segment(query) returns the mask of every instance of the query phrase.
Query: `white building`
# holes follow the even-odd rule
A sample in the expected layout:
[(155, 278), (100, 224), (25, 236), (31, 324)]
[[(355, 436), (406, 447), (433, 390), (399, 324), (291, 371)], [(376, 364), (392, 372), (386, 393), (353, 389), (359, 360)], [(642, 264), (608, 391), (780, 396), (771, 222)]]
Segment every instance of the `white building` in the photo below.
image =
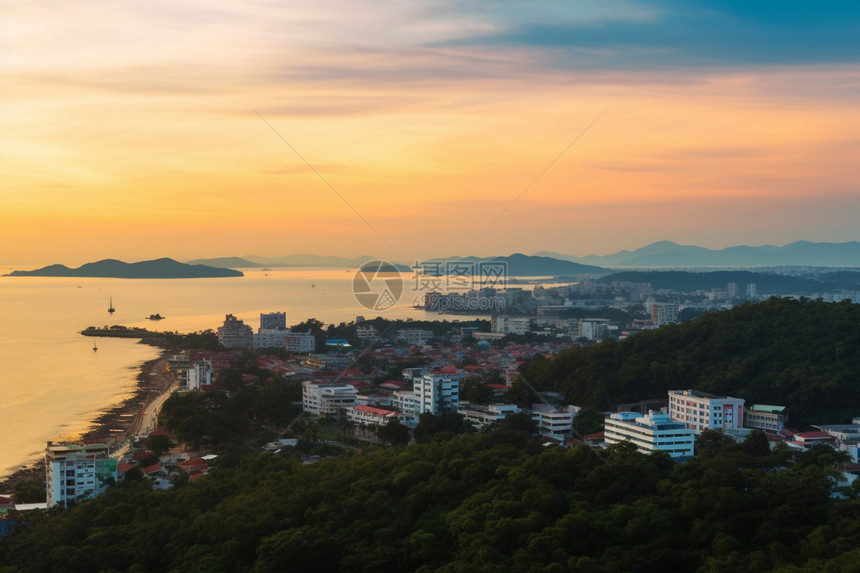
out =
[(46, 452), (46, 491), (48, 508), (60, 504), (66, 505), (70, 502), (93, 498), (107, 490), (110, 485), (116, 483), (117, 475), (117, 461), (110, 457), (110, 447), (106, 444), (47, 443)]
[(577, 337), (586, 339), (592, 341), (601, 341), (609, 336), (609, 319), (584, 319), (579, 321), (578, 328)]
[(514, 404), (502, 404), (502, 403), (486, 405), (473, 404), (468, 402), (463, 402), (459, 404), (458, 413), (464, 416), (465, 420), (473, 424), (478, 428), (481, 428), (502, 420), (508, 415), (520, 413), (521, 409)]
[(335, 415), (343, 409), (351, 407), (355, 404), (357, 393), (356, 388), (349, 384), (329, 383), (306, 381), (303, 385), (303, 412), (318, 416)]
[(202, 385), (211, 385), (213, 373), (211, 358), (201, 358), (194, 363), (188, 370), (187, 377), (187, 390), (199, 390)]
[(420, 346), (425, 344), (434, 336), (432, 331), (419, 329), (398, 329), (394, 337), (395, 341), (401, 341), (413, 346)]
[(400, 420), (401, 414), (395, 411), (364, 405), (357, 405), (348, 408), (345, 410), (348, 421), (358, 424), (381, 426), (387, 425), (392, 420)]
[(245, 325), (243, 321), (230, 314), (226, 314), (224, 324), (217, 328), (217, 336), (220, 344), (227, 348), (247, 348), (249, 349), (253, 347), (253, 330), (249, 325)]
[(670, 390), (668, 394), (669, 400), (669, 414), (672, 419), (681, 422), (698, 433), (706, 429), (737, 429), (743, 427), (744, 415), (744, 399), (722, 396), (716, 396), (694, 390)]
[(679, 305), (675, 303), (651, 303), (651, 314), (653, 324), (660, 326), (678, 322)]
[(674, 420), (667, 414), (662, 414), (651, 412), (647, 415), (631, 412), (612, 413), (605, 420), (605, 442), (611, 445), (626, 441), (633, 443), (641, 453), (647, 453), (658, 450), (667, 452), (673, 458), (694, 456), (695, 431), (686, 427), (684, 423)]
[(310, 329), (306, 332), (286, 332), (283, 339), (283, 346), (287, 352), (296, 353), (309, 353), (314, 352), (316, 344), (316, 340)]
[(547, 404), (533, 404), (531, 410), (532, 418), (538, 426), (538, 431), (540, 435), (547, 436), (562, 440), (570, 436), (573, 429), (573, 420), (579, 408), (574, 406), (562, 407), (558, 407)]
[(491, 331), (494, 333), (523, 335), (529, 332), (531, 328), (531, 319), (527, 317), (493, 316), (491, 320)]
[(392, 402), (393, 407), (400, 411), (409, 419), (416, 420), (418, 416), (417, 412), (418, 406), (418, 400), (413, 390), (398, 390), (393, 393)]
[(283, 348), (285, 344), (285, 336), (289, 334), (289, 331), (277, 329), (259, 329), (258, 332), (253, 334), (253, 346), (255, 349), (266, 348)]
[(379, 333), (373, 324), (358, 324), (356, 327), (356, 333), (358, 338), (362, 344), (372, 344), (380, 341)]
[(425, 413), (436, 414), (447, 412), (456, 412), (459, 404), (459, 375), (435, 374), (430, 373), (414, 380), (413, 390), (417, 404), (416, 415)]
[(766, 432), (777, 433), (781, 431), (788, 419), (788, 414), (786, 406), (779, 406), (758, 404), (754, 404), (746, 409), (744, 420), (744, 426), (748, 428), (761, 430)]

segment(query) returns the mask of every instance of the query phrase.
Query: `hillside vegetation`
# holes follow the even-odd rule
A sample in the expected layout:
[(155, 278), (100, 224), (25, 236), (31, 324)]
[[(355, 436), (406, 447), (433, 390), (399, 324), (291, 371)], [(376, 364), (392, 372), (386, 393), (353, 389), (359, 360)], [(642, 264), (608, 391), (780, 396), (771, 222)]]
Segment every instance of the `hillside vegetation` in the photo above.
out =
[[(562, 352), (551, 359), (535, 358), (522, 367), (523, 378), (536, 389), (553, 389), (564, 393), (571, 404), (602, 410), (612, 409), (616, 404), (666, 396), (668, 389), (693, 389), (743, 398), (749, 403), (788, 405), (793, 424), (826, 423), (848, 423), (853, 416), (860, 416), (860, 304), (772, 298), (762, 303), (742, 305), (728, 311), (709, 313), (693, 321), (638, 334), (620, 342), (607, 341), (596, 345)], [(520, 382), (513, 394), (522, 396), (524, 383)]]
[(166, 492), (152, 492), (144, 482), (129, 483), (71, 509), (33, 517), (27, 529), (0, 540), (0, 572), (49, 571), (303, 572), (308, 571), (374, 572), (589, 571), (758, 571), (836, 571), (860, 558), (860, 534), (854, 525), (860, 506), (854, 489), (845, 489), (846, 500), (831, 500), (833, 452), (824, 445), (808, 453), (770, 452), (763, 434), (758, 433), (742, 444), (728, 444), (720, 434), (705, 435), (699, 457), (679, 465), (663, 454), (641, 455), (626, 443), (606, 450), (543, 448), (528, 433), (505, 430), (362, 454), (305, 465), (289, 455), (254, 452), (237, 463), (226, 460), (208, 476)]

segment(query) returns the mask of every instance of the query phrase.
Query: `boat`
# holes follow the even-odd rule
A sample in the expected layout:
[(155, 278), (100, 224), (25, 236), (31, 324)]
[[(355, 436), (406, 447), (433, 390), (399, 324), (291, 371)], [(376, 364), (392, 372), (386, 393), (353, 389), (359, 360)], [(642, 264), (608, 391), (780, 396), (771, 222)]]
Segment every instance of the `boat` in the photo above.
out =
[(93, 350), (94, 352), (98, 350), (97, 345), (97, 343), (94, 343)]
[(147, 319), (152, 320), (161, 320), (167, 317), (161, 316), (162, 315), (155, 313), (157, 314), (152, 314), (147, 317)]
[(115, 309), (112, 304), (112, 297), (110, 297), (110, 302), (108, 310), (109, 313), (112, 314), (115, 312)]

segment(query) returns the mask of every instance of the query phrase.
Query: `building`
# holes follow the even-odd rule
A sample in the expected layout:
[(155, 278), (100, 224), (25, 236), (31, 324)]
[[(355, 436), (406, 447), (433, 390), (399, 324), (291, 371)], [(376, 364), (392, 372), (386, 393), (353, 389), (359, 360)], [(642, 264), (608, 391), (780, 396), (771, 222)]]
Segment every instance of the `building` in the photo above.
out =
[(652, 323), (660, 326), (678, 322), (679, 305), (674, 303), (651, 303), (651, 313)]
[(279, 312), (275, 312), (271, 313), (260, 313), (260, 324), (259, 331), (268, 330), (286, 330), (286, 317), (285, 313)]
[(530, 413), (538, 428), (539, 435), (548, 436), (557, 439), (562, 440), (570, 436), (573, 430), (573, 419), (578, 411), (577, 407), (571, 406), (565, 407), (545, 403), (541, 404), (533, 404)]
[(277, 312), (260, 314), (260, 327), (257, 332), (253, 334), (253, 348), (284, 348), (284, 336), (287, 334), (285, 313)]
[(780, 406), (756, 404), (747, 408), (744, 417), (744, 426), (748, 428), (761, 430), (766, 432), (777, 433), (782, 430), (788, 419), (787, 407)]
[(392, 420), (400, 421), (401, 414), (395, 411), (366, 405), (356, 405), (345, 409), (346, 415), (348, 421), (358, 424), (381, 426), (387, 425)]
[(672, 419), (684, 423), (687, 427), (700, 432), (707, 429), (737, 429), (743, 427), (744, 413), (744, 399), (722, 396), (716, 396), (694, 390), (670, 390), (668, 394), (669, 400), (669, 414)]
[(432, 331), (420, 329), (398, 329), (395, 334), (394, 340), (398, 342), (404, 342), (411, 346), (421, 346), (427, 343), (434, 335)]
[(417, 403), (416, 416), (424, 413), (437, 414), (447, 412), (456, 412), (459, 404), (459, 387), (460, 375), (430, 373), (414, 380), (413, 392)]
[(650, 412), (646, 415), (634, 412), (626, 412), (614, 413), (605, 418), (604, 431), (605, 442), (610, 445), (628, 441), (634, 444), (639, 452), (646, 453), (657, 451), (664, 451), (674, 458), (693, 456), (696, 432), (681, 422), (673, 420), (668, 414)]
[(478, 428), (482, 428), (504, 419), (507, 415), (521, 413), (520, 408), (514, 404), (502, 404), (502, 403), (486, 405), (473, 404), (468, 402), (463, 402), (459, 404), (458, 413), (464, 416), (465, 420)]
[(117, 461), (110, 457), (110, 449), (107, 444), (59, 443), (47, 442), (46, 453), (46, 491), (48, 508), (60, 504), (65, 506), (69, 503), (92, 498), (102, 493), (115, 483), (117, 478)]
[(212, 384), (213, 380), (213, 368), (211, 358), (199, 358), (187, 372), (187, 390), (199, 390), (203, 386), (208, 386)]
[(342, 410), (353, 406), (356, 400), (357, 390), (354, 386), (347, 384), (306, 381), (303, 385), (303, 412), (318, 416), (337, 415)]
[(531, 319), (527, 317), (493, 316), (491, 320), (491, 331), (494, 333), (523, 335), (529, 332), (531, 328)]
[(178, 384), (180, 389), (187, 389), (187, 381), (188, 371), (190, 367), (189, 355), (183, 352), (169, 356), (167, 360), (169, 371)]
[(243, 321), (228, 313), (222, 326), (217, 328), (217, 336), (220, 344), (227, 348), (247, 348), (249, 349), (253, 347), (253, 330), (249, 325), (245, 325)]
[(591, 341), (601, 341), (609, 336), (609, 319), (583, 319), (578, 322), (577, 329), (577, 338), (582, 338)]
[(357, 324), (356, 329), (356, 334), (361, 344), (365, 344), (370, 345), (380, 341), (379, 333), (373, 324)]
[(287, 352), (296, 353), (309, 353), (314, 352), (316, 345), (316, 339), (310, 329), (306, 332), (288, 332), (284, 334), (283, 341), (283, 346)]

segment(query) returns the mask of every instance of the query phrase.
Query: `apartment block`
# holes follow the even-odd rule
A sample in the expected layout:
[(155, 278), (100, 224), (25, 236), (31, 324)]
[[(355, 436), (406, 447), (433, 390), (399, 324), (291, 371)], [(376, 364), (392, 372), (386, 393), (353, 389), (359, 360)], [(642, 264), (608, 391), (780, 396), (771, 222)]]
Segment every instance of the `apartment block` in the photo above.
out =
[(745, 400), (726, 396), (717, 396), (694, 390), (670, 390), (668, 394), (669, 400), (669, 414), (672, 419), (684, 423), (687, 427), (699, 432), (708, 429), (737, 429), (743, 427)]
[(107, 444), (59, 443), (47, 442), (46, 453), (46, 491), (48, 508), (59, 504), (66, 506), (71, 502), (92, 498), (106, 491), (110, 485), (116, 483), (117, 475), (117, 461), (110, 457), (110, 449)]
[(694, 448), (696, 432), (681, 422), (673, 420), (668, 414), (655, 413), (651, 411), (648, 415), (632, 412), (613, 413), (605, 419), (604, 430), (606, 443), (610, 445), (628, 441), (634, 444), (639, 452), (648, 453), (655, 451), (666, 451), (672, 458), (683, 457), (691, 457), (694, 453)]

